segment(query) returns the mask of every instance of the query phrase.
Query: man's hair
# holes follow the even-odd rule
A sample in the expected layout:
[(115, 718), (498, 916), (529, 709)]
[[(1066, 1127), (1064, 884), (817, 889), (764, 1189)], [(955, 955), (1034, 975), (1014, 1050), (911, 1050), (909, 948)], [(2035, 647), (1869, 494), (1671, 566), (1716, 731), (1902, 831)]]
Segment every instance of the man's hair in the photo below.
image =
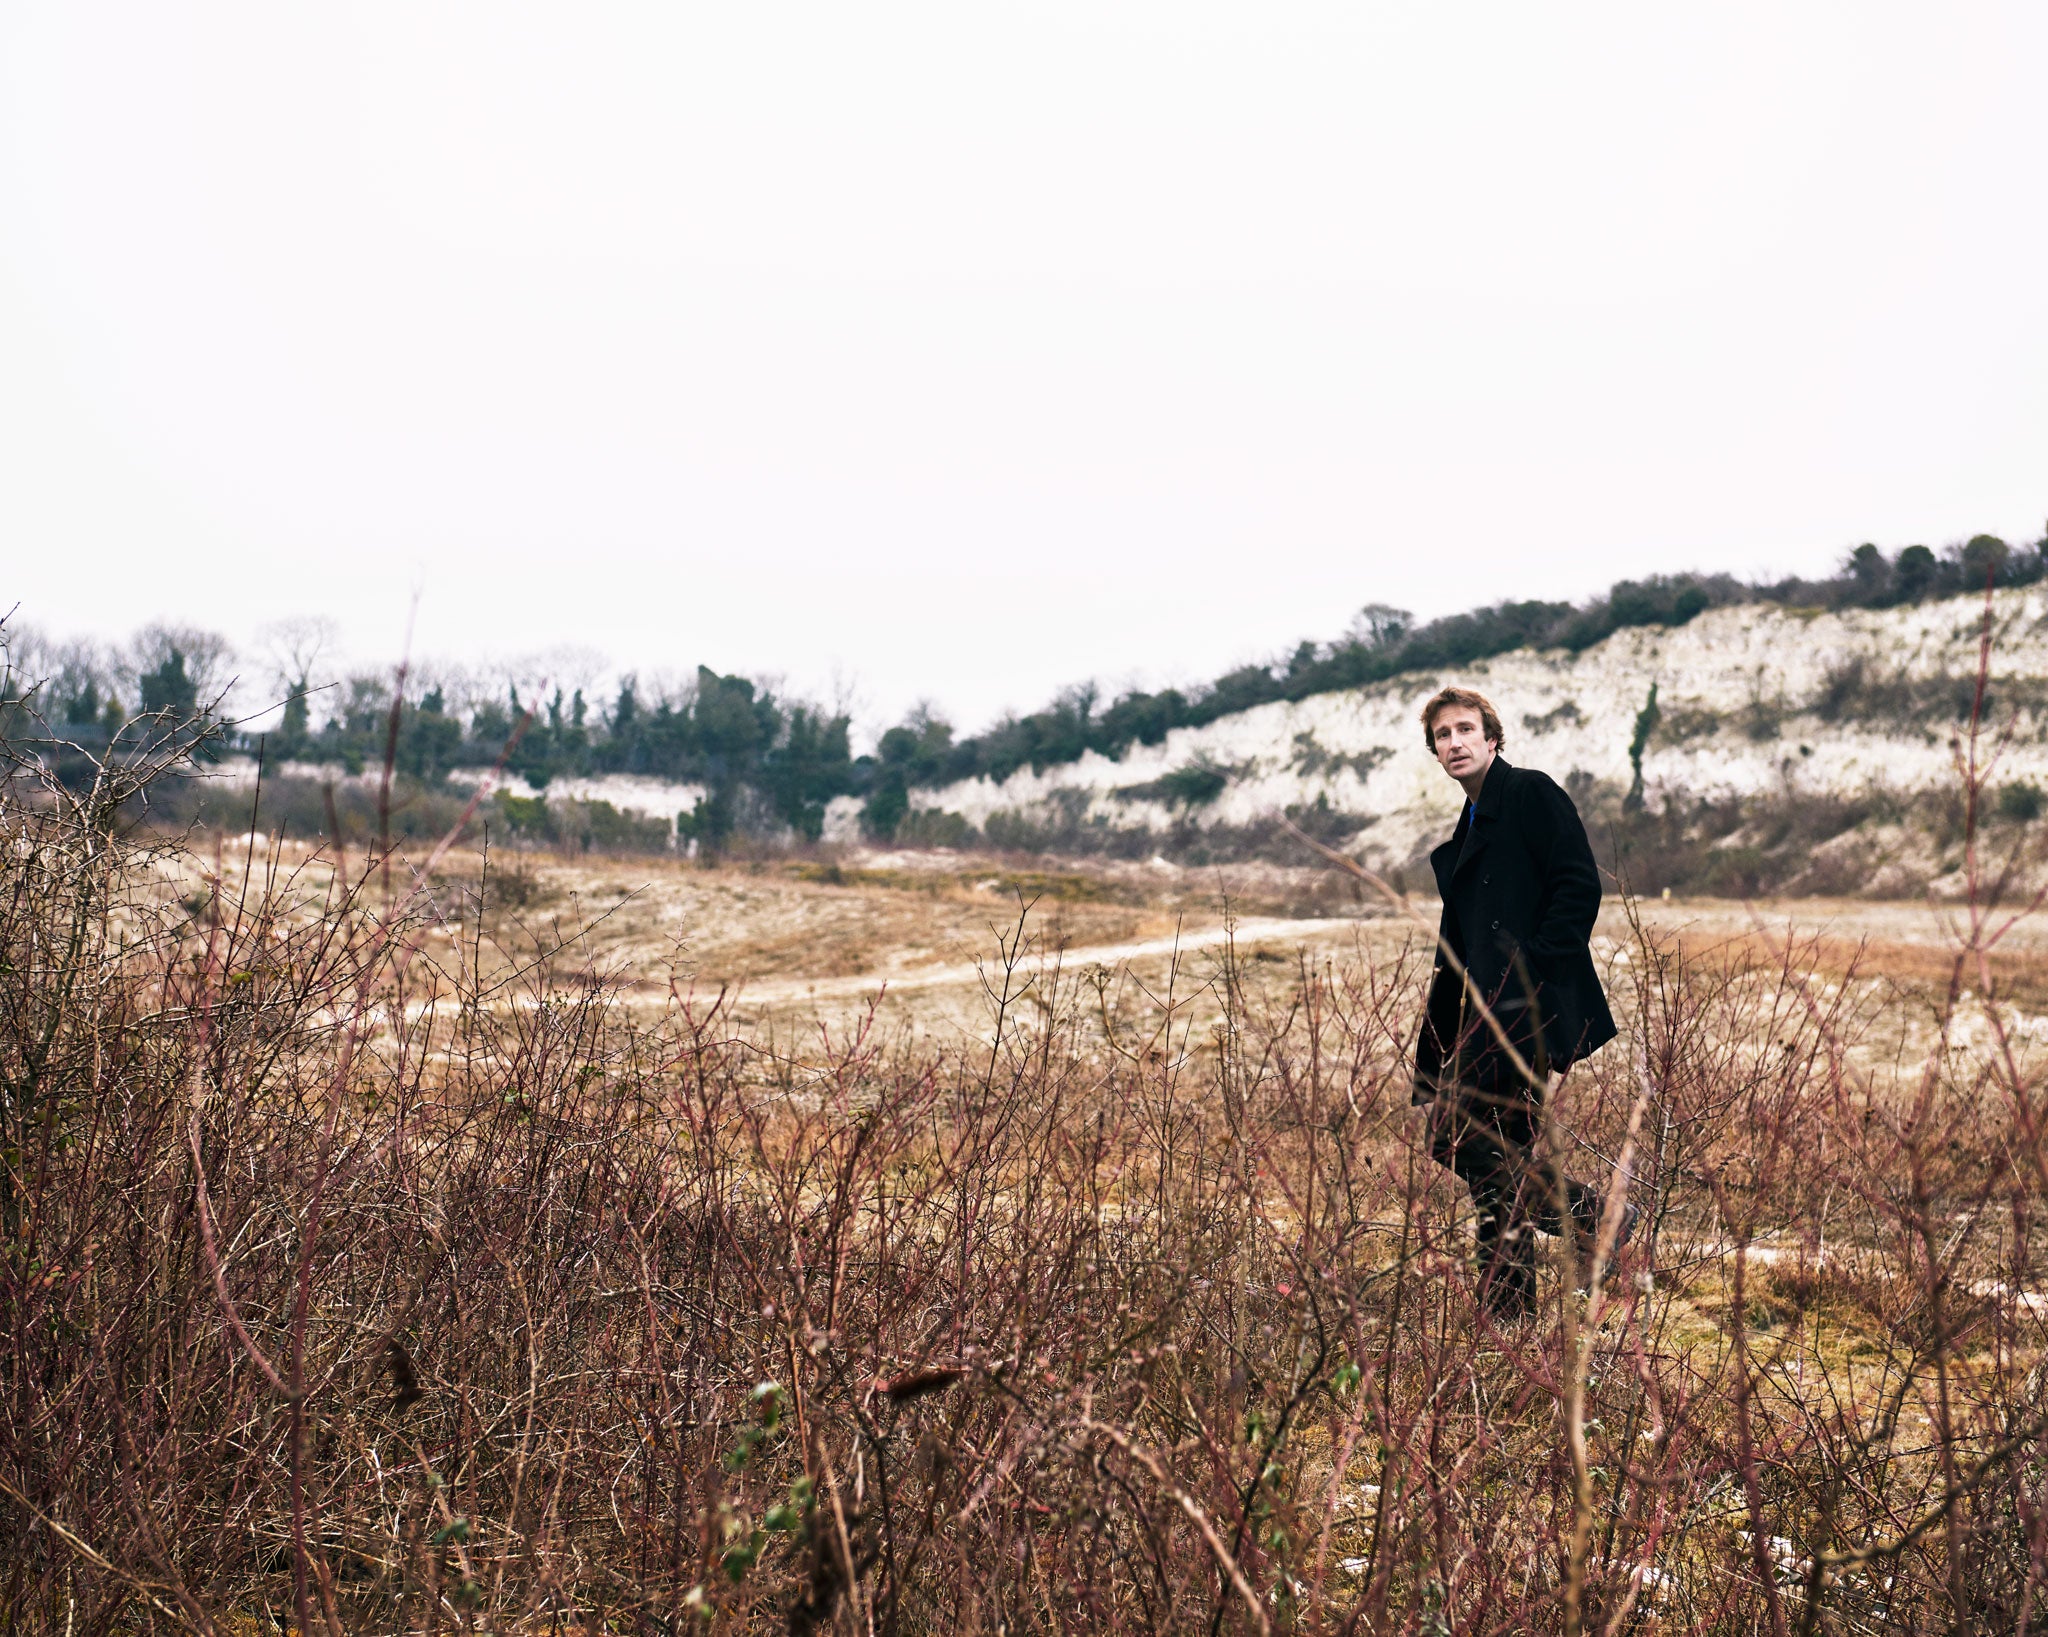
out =
[(1442, 689), (1424, 705), (1421, 714), (1426, 746), (1435, 754), (1433, 727), (1435, 716), (1448, 707), (1463, 707), (1478, 711), (1484, 737), (1493, 743), (1497, 752), (1505, 749), (1505, 734), (1499, 717), (1493, 706), (1482, 694), (1470, 689), (1451, 686)]

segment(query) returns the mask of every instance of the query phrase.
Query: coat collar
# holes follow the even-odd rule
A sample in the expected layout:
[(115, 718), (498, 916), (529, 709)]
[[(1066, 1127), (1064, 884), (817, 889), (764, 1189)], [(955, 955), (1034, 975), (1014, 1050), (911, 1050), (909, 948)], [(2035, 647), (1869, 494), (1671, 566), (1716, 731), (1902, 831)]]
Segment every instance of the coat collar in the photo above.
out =
[(1505, 775), (1514, 771), (1504, 757), (1496, 754), (1483, 781), (1479, 796), (1474, 804), (1475, 816), (1491, 819), (1499, 817), (1504, 801)]
[(1461, 819), (1460, 829), (1466, 832), (1453, 869), (1454, 875), (1484, 852), (1491, 840), (1495, 822), (1501, 815), (1504, 805), (1505, 774), (1513, 770), (1504, 758), (1496, 754), (1484, 780), (1478, 798), (1472, 802), (1470, 815)]

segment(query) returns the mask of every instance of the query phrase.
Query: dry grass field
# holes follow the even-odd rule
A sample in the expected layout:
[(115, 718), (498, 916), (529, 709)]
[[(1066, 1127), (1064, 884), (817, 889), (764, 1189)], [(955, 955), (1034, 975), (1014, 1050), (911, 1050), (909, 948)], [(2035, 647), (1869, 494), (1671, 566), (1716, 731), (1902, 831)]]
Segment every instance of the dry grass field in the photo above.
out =
[[(838, 856), (716, 866), (653, 856), (569, 856), (456, 848), (442, 860), (426, 902), (443, 913), (425, 932), (428, 949), (454, 950), (459, 926), (483, 935), (484, 960), (519, 965), (545, 950), (578, 969), (601, 974), (623, 1006), (660, 1009), (673, 994), (728, 995), (734, 1014), (749, 1021), (839, 1019), (874, 1006), (879, 1018), (906, 1029), (978, 1029), (985, 1009), (982, 976), (1022, 916), (1036, 958), (1076, 971), (1103, 965), (1156, 980), (1176, 963), (1210, 972), (1215, 948), (1229, 934), (1255, 965), (1397, 960), (1426, 942), (1437, 910), (1433, 893), (1416, 894), (1411, 917), (1319, 862), (1288, 868), (1255, 862), (1203, 869), (1089, 859), (849, 850)], [(1776, 966), (1792, 951), (1797, 971), (1821, 987), (1851, 980), (1886, 997), (1858, 1049), (1896, 1048), (1937, 1016), (1970, 933), (1967, 903), (1840, 898), (1624, 900), (1610, 891), (1596, 939), (1610, 985), (1625, 985), (1634, 944), (1644, 933), (1688, 958)], [(212, 893), (262, 895), (287, 876), (313, 917), (332, 887), (331, 861), (313, 848), (238, 837), (172, 853), (160, 865), (168, 893), (181, 900)], [(2048, 914), (2019, 916), (1985, 957), (1999, 994), (2022, 1033), (2048, 1005)], [(2026, 906), (2023, 898), (1992, 918), (1996, 927)], [(1959, 981), (1973, 993), (1980, 982), (1974, 966)]]
[(1474, 1299), (1469, 1202), (1427, 1158), (1403, 1066), (1431, 946), (1418, 924), (1321, 867), (1223, 872), (906, 852), (730, 865), (450, 850), (366, 862), (245, 838), (147, 852), (57, 808), (14, 815), (0, 873), (0, 1060), (6, 1078), (3, 1619), (19, 1631), (1832, 1631), (2016, 1630), (2038, 1619), (2048, 1538), (2044, 1468), (2047, 928), (1906, 903), (1613, 903), (1596, 941), (1625, 1034), (1565, 1082), (1550, 1137), (1570, 1171), (1631, 1186), (1646, 1226), (1626, 1251), (1548, 1243), (1539, 1318), (1504, 1328)]

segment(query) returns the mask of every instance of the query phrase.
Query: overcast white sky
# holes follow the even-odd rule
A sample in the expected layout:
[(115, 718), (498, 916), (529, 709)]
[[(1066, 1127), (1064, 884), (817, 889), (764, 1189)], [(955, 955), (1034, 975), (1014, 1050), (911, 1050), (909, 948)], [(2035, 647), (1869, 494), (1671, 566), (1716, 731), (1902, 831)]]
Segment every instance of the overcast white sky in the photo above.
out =
[(968, 727), (1080, 678), (1186, 680), (1338, 630), (1369, 599), (1435, 614), (1506, 596), (1582, 597), (1622, 574), (1688, 568), (1823, 571), (1854, 543), (2039, 537), (2048, 508), (2048, 5), (2016, 4), (1083, 4), (190, 6), (8, 5), (0, 17), (0, 599), (46, 630), (116, 635), (156, 617), (209, 624), (243, 644), (281, 615), (329, 614), (356, 660), (396, 654), (415, 588), (420, 651), (472, 658), (575, 643), (649, 671), (708, 663), (823, 691), (851, 676), (870, 723), (928, 696)]

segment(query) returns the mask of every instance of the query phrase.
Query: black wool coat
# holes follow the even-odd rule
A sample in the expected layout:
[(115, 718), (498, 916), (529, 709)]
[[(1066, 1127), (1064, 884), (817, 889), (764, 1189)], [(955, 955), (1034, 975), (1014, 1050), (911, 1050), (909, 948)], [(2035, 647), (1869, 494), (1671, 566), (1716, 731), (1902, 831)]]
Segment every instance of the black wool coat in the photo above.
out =
[[(1563, 1069), (1615, 1037), (1616, 1027), (1588, 947), (1602, 894), (1599, 875), (1583, 824), (1567, 792), (1542, 772), (1514, 767), (1496, 755), (1475, 803), (1468, 804), (1451, 839), (1429, 855), (1443, 902), (1441, 936), (1503, 1023), (1540, 1021), (1549, 1069)], [(1435, 1089), (1463, 1039), (1465, 1056), (1490, 1033), (1468, 1001), (1466, 987), (1439, 950), (1416, 1056), (1418, 1092)], [(1535, 1019), (1514, 1019), (1514, 1014), (1533, 1005)]]

